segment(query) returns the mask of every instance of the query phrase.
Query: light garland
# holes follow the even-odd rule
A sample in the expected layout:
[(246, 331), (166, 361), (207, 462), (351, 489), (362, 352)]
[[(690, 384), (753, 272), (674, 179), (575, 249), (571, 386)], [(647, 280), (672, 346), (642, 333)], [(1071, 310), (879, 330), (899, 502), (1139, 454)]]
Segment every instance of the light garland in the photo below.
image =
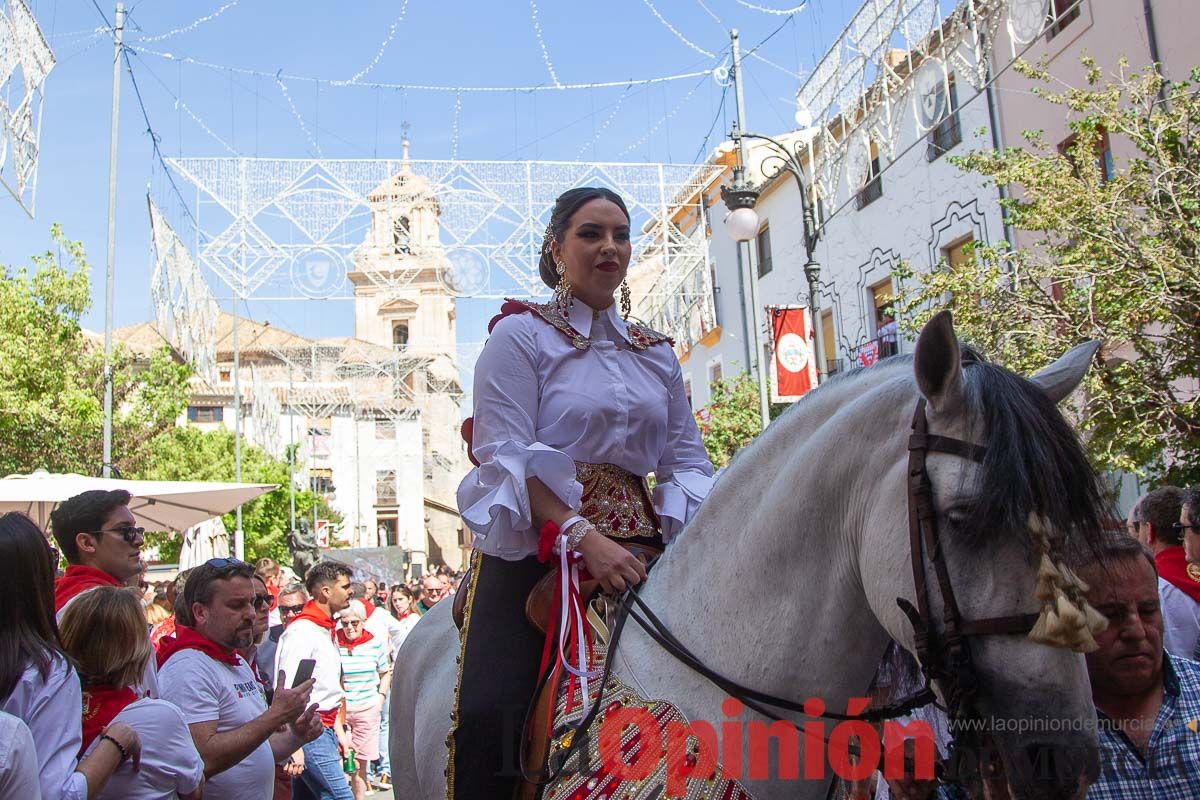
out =
[(751, 3), (746, 0), (734, 0), (740, 5), (746, 8), (768, 14), (782, 16), (789, 16), (804, 10), (809, 3), (805, 2), (793, 8), (787, 9), (778, 9), (761, 6)]
[(625, 92), (618, 98), (611, 111), (605, 119), (597, 129), (591, 140), (590, 140), (581, 147), (575, 158), (576, 161), (582, 160), (585, 153), (597, 142), (613, 121), (621, 109), (625, 100), (629, 95), (629, 88), (627, 87)]
[(396, 35), (398, 28), (405, 18), (410, 0), (404, 0), (398, 16), (393, 22), (386, 37), (379, 47), (375, 56), (366, 66), (346, 81), (331, 81), (331, 85), (340, 86), (355, 85), (378, 65)]
[(701, 7), (716, 23), (724, 28), (725, 25), (721, 18), (708, 7), (703, 0), (696, 0)]
[(684, 44), (690, 48), (703, 55), (711, 58), (715, 58), (716, 54), (705, 49), (694, 43), (688, 39), (666, 19), (650, 0), (643, 0), (644, 3), (659, 21), (669, 30)]
[(283, 81), (281, 75), (276, 75), (275, 80), (288, 104), (293, 115), (295, 117), (313, 149), (315, 154), (319, 157), (322, 155), (320, 148), (305, 122), (303, 117), (299, 112), (294, 102), (286, 85)]
[(547, 46), (544, 40), (541, 26), (538, 17), (538, 8), (535, 0), (530, 0), (531, 16), (533, 26), (536, 38), (540, 47), (543, 59), (552, 80), (557, 89), (562, 86), (556, 73), (549, 54)]
[(458, 149), (460, 133), (460, 121), (462, 106), (461, 94), (456, 94), (453, 116), (452, 131), (451, 160), (458, 160)]
[(640, 147), (659, 129), (672, 118), (676, 115), (687, 102), (706, 81), (701, 81), (690, 89), (681, 100), (666, 114), (655, 123), (645, 134), (632, 144), (627, 147), (618, 154), (617, 159), (621, 158)]
[(239, 4), (242, 0), (231, 0), (215, 11), (205, 16), (201, 17), (186, 25), (158, 35), (137, 37), (140, 42), (153, 42), (160, 41), (179, 34), (189, 32), (212, 20), (221, 15), (226, 11)]
[[(557, 86), (544, 84), (524, 86), (452, 86), (425, 84), (409, 84), (359, 81), (352, 85), (360, 88), (458, 93), (524, 93), (565, 90), (582, 90), (651, 85), (710, 75), (711, 70), (706, 69), (656, 77), (584, 83), (565, 83)], [(146, 48), (127, 46), (127, 50), (176, 62), (244, 75), (266, 78), (308, 82), (333, 86), (345, 86), (347, 82), (279, 71), (274, 73), (205, 61), (186, 56)]]
[(793, 71), (775, 62), (770, 60), (754, 51), (751, 51), (748, 55), (786, 74), (790, 77), (798, 80), (802, 78), (802, 74)]

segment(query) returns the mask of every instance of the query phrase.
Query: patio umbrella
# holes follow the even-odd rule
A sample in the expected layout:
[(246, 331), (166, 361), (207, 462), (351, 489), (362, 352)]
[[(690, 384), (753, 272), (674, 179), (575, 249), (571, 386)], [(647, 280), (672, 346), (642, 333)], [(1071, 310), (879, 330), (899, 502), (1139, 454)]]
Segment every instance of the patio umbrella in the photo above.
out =
[(134, 497), (129, 505), (139, 526), (156, 531), (183, 531), (201, 522), (226, 513), (278, 487), (274, 484), (258, 484), (187, 481), (154, 481), (111, 479), (69, 474), (55, 474), (39, 469), (30, 475), (10, 475), (0, 480), (0, 512), (19, 511), (29, 515), (45, 531), (51, 513), (57, 504), (85, 491), (96, 489), (112, 490), (124, 489)]

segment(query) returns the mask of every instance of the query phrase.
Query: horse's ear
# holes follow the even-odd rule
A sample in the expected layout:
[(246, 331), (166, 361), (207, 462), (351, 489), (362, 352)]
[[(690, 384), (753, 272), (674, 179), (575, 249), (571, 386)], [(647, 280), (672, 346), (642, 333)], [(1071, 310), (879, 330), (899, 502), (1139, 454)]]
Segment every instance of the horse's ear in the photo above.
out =
[(1071, 394), (1079, 384), (1090, 367), (1102, 343), (1094, 340), (1077, 345), (1054, 362), (1031, 377), (1030, 381), (1039, 387), (1053, 402), (1058, 403)]
[(952, 316), (949, 311), (941, 311), (927, 322), (918, 337), (914, 354), (914, 369), (918, 387), (933, 411), (945, 411), (955, 406), (961, 399), (963, 392), (962, 373), (960, 363), (961, 352), (954, 329)]

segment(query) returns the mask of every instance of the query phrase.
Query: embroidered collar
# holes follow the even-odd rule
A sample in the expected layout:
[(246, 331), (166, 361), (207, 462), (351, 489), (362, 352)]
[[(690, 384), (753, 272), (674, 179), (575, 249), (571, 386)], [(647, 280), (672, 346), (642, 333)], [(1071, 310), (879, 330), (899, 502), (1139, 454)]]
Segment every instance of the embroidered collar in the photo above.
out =
[[(543, 304), (511, 299), (507, 299), (496, 317), (489, 323), (489, 331), (505, 316), (518, 313), (530, 312), (555, 328), (571, 339), (573, 346), (580, 350), (588, 350), (592, 343), (588, 336), (591, 332), (593, 309), (578, 301), (573, 305), (568, 315), (564, 315), (556, 303), (552, 302)], [(615, 328), (634, 350), (644, 350), (653, 345), (664, 342), (674, 345), (670, 337), (640, 324), (623, 320), (615, 311), (615, 306), (611, 306), (606, 311)], [(585, 327), (585, 334), (576, 324)]]

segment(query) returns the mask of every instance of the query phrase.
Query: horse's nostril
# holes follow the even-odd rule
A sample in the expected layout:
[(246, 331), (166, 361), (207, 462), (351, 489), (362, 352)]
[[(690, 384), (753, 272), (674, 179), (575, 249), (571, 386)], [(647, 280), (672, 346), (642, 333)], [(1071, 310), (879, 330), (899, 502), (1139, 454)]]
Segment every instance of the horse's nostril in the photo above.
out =
[(1061, 743), (1035, 742), (1024, 747), (1025, 762), (1023, 766), (1031, 780), (1036, 783), (1051, 784), (1072, 790), (1078, 785), (1081, 778), (1090, 774), (1093, 768), (1093, 761), (1088, 750), (1083, 747), (1074, 747), (1066, 746)]

